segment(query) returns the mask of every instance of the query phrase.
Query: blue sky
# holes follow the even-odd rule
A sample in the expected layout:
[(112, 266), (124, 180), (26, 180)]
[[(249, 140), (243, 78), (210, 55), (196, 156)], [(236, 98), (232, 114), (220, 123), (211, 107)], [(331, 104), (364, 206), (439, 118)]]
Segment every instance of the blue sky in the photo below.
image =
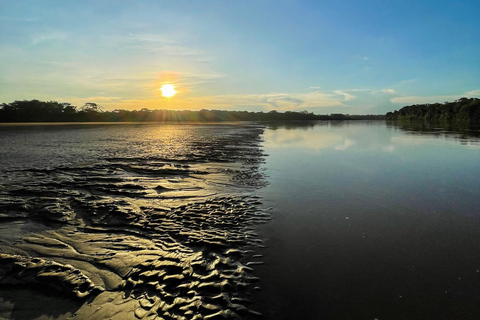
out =
[[(0, 0), (0, 102), (29, 99), (65, 101), (80, 106), (87, 102), (95, 102), (107, 109), (192, 109), (261, 110), (306, 110), (321, 114), (337, 112), (354, 114), (383, 113), (397, 109), (407, 104), (450, 101), (463, 97), (480, 97), (480, 1), (368, 1), (283, 1), (228, 1), (147, 1), (44, 1)], [(167, 99), (161, 96), (159, 89), (162, 84), (174, 84), (178, 92), (174, 97)]]

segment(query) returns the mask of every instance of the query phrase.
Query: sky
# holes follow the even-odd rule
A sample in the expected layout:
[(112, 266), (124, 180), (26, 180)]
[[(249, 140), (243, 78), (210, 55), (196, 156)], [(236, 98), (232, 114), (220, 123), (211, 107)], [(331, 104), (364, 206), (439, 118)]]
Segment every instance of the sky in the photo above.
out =
[[(210, 0), (68, 1), (0, 0), (0, 103), (34, 99), (68, 102), (80, 107), (87, 102), (95, 102), (106, 110), (123, 109), (209, 109), (263, 111), (307, 111), (319, 114), (341, 113), (350, 114), (382, 114), (410, 104), (452, 101), (462, 97), (480, 97), (480, 1), (396, 0), (296, 0)], [(159, 88), (165, 84), (175, 85), (176, 94), (170, 98), (163, 97)]]

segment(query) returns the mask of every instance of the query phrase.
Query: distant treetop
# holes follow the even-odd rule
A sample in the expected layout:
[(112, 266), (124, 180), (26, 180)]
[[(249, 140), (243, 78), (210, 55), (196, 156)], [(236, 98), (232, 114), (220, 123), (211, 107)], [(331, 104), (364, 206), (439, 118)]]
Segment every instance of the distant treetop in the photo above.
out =
[(417, 104), (404, 107), (397, 111), (387, 113), (385, 118), (388, 120), (412, 120), (435, 121), (462, 121), (474, 123), (480, 123), (480, 99), (474, 98), (467, 98), (463, 97), (453, 102), (449, 102), (429, 104)]
[(167, 122), (210, 122), (233, 121), (284, 121), (299, 120), (303, 121), (308, 120), (368, 120), (373, 119), (377, 120), (384, 119), (384, 115), (346, 115), (342, 114), (316, 115), (307, 111), (289, 111), (282, 113), (275, 110), (268, 112), (232, 111), (216, 110), (209, 110), (203, 109), (199, 111), (181, 110), (150, 110), (143, 107), (140, 111), (134, 110), (124, 110), (118, 109), (111, 111), (104, 111), (100, 106), (93, 102), (89, 102), (78, 108), (68, 103), (61, 103), (54, 101), (49, 101), (45, 102), (37, 100), (23, 101), (0, 104), (0, 122)]

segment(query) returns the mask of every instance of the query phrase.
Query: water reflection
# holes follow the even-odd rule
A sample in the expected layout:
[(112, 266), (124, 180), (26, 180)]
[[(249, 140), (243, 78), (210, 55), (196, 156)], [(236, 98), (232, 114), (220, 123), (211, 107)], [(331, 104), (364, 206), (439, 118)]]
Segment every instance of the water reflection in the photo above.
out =
[(372, 151), (379, 150), (386, 152), (393, 152), (404, 144), (418, 145), (435, 143), (434, 139), (440, 139), (452, 143), (472, 147), (480, 147), (480, 127), (472, 125), (430, 125), (423, 123), (386, 123), (382, 121), (319, 121), (304, 123), (270, 124), (265, 134), (265, 146), (269, 148), (285, 148), (300, 149), (304, 148), (313, 150), (330, 149), (341, 151), (350, 148), (359, 148)]
[(328, 122), (324, 121), (287, 121), (285, 122), (273, 122), (267, 123), (267, 127), (271, 130), (284, 129), (290, 130), (291, 129), (304, 129), (306, 130), (313, 127), (321, 125), (328, 125)]
[(265, 146), (269, 148), (291, 148), (295, 149), (300, 148), (314, 149), (314, 150), (331, 148), (334, 147), (340, 147), (348, 145), (347, 140), (351, 142), (351, 140), (344, 138), (342, 134), (328, 132), (309, 130), (269, 130), (265, 132), (264, 137), (266, 141)]
[(480, 126), (476, 125), (461, 123), (431, 123), (423, 122), (408, 121), (404, 122), (386, 122), (387, 127), (393, 129), (402, 131), (409, 135), (419, 135), (432, 137), (453, 140), (463, 145), (467, 145), (476, 146), (480, 145)]
[[(383, 121), (321, 121), (319, 122), (311, 122), (306, 125), (300, 124), (297, 126), (293, 124), (283, 126), (277, 125), (265, 131), (264, 135), (265, 139), (265, 146), (268, 148), (309, 149), (313, 150), (330, 149), (338, 151), (344, 151), (350, 148), (353, 148), (360, 143), (363, 149), (368, 149), (377, 148), (378, 141), (385, 140), (380, 136), (376, 136), (376, 130), (364, 130), (365, 127), (377, 128), (381, 130), (385, 127)], [(388, 143), (387, 139), (384, 143)]]
[(270, 245), (266, 262), (271, 268), (264, 268), (261, 277), (264, 284), (261, 299), (262, 311), (274, 319), (468, 319), (480, 314), (478, 276), (480, 256), (480, 187), (477, 180), (480, 174), (478, 131), (471, 127), (457, 131), (453, 128), (422, 127), (376, 122), (351, 121), (340, 123), (322, 123), (299, 128), (285, 126), (265, 131), (266, 170), (270, 183), (263, 192), (264, 199), (274, 204), (273, 221), (264, 228)]

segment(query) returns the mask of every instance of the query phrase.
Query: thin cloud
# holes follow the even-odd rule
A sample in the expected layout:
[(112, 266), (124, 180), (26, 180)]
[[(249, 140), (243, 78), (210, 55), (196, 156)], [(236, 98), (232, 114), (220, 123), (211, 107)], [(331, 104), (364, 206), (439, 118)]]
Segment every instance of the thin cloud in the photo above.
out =
[(462, 97), (464, 95), (439, 95), (435, 96), (413, 96), (395, 97), (389, 100), (393, 103), (404, 104), (415, 104), (436, 103), (441, 103), (447, 101), (453, 101), (458, 99)]
[(418, 79), (414, 78), (412, 79), (403, 80), (398, 84), (402, 84), (414, 82), (418, 81)]
[(304, 101), (304, 100), (297, 98), (292, 97), (286, 94), (280, 94), (282, 95), (270, 96), (272, 97), (267, 97), (266, 102), (275, 108), (281, 110), (286, 107), (291, 107), (295, 109), (296, 109), (305, 102)]
[(395, 84), (390, 86), (392, 88), (396, 88), (410, 85), (411, 84), (418, 81), (420, 79), (413, 78), (411, 79), (403, 80)]
[(468, 97), (480, 97), (480, 89), (477, 90), (469, 91), (464, 94)]
[(382, 93), (391, 94), (396, 94), (396, 91), (393, 89), (383, 89), (379, 91)]
[(157, 43), (174, 44), (178, 44), (178, 42), (174, 41), (167, 37), (161, 34), (152, 34), (130, 33), (126, 36), (122, 37), (120, 37), (120, 39), (127, 40), (135, 42), (146, 42)]
[(346, 92), (347, 91), (340, 90), (337, 90), (333, 91), (333, 92), (338, 95), (343, 95), (345, 101), (350, 101), (355, 99), (357, 97), (353, 95)]
[(209, 109), (238, 110), (248, 110), (267, 111), (271, 110), (286, 111), (304, 110), (315, 108), (343, 106), (342, 102), (333, 95), (325, 94), (297, 94), (274, 93), (270, 94), (232, 95), (223, 95), (196, 97), (164, 99), (160, 98), (154, 99), (120, 99), (117, 97), (91, 97), (87, 99), (73, 99), (77, 105), (82, 105), (86, 102), (97, 102), (109, 110), (118, 109), (139, 109), (143, 108), (156, 109), (186, 109), (190, 110)]
[(117, 97), (109, 97), (100, 96), (96, 97), (90, 97), (86, 99), (86, 100), (98, 102), (112, 102), (121, 101), (121, 98)]
[(43, 42), (50, 41), (59, 41), (64, 40), (67, 38), (67, 34), (63, 32), (59, 31), (52, 31), (50, 32), (49, 32), (38, 34), (33, 35), (31, 40), (33, 45), (36, 45)]
[(395, 97), (389, 100), (393, 103), (410, 104), (438, 103), (442, 103), (448, 101), (454, 101), (463, 97), (468, 97), (466, 98), (475, 97), (480, 97), (480, 89), (466, 92), (462, 94), (452, 95), (444, 95), (422, 96), (411, 96)]
[(139, 52), (146, 52), (157, 55), (162, 55), (169, 58), (174, 57), (197, 57), (197, 60), (206, 61), (210, 61), (203, 51), (184, 45), (180, 41), (174, 40), (162, 34), (143, 34), (129, 33), (129, 35), (116, 37), (116, 42), (124, 48)]

